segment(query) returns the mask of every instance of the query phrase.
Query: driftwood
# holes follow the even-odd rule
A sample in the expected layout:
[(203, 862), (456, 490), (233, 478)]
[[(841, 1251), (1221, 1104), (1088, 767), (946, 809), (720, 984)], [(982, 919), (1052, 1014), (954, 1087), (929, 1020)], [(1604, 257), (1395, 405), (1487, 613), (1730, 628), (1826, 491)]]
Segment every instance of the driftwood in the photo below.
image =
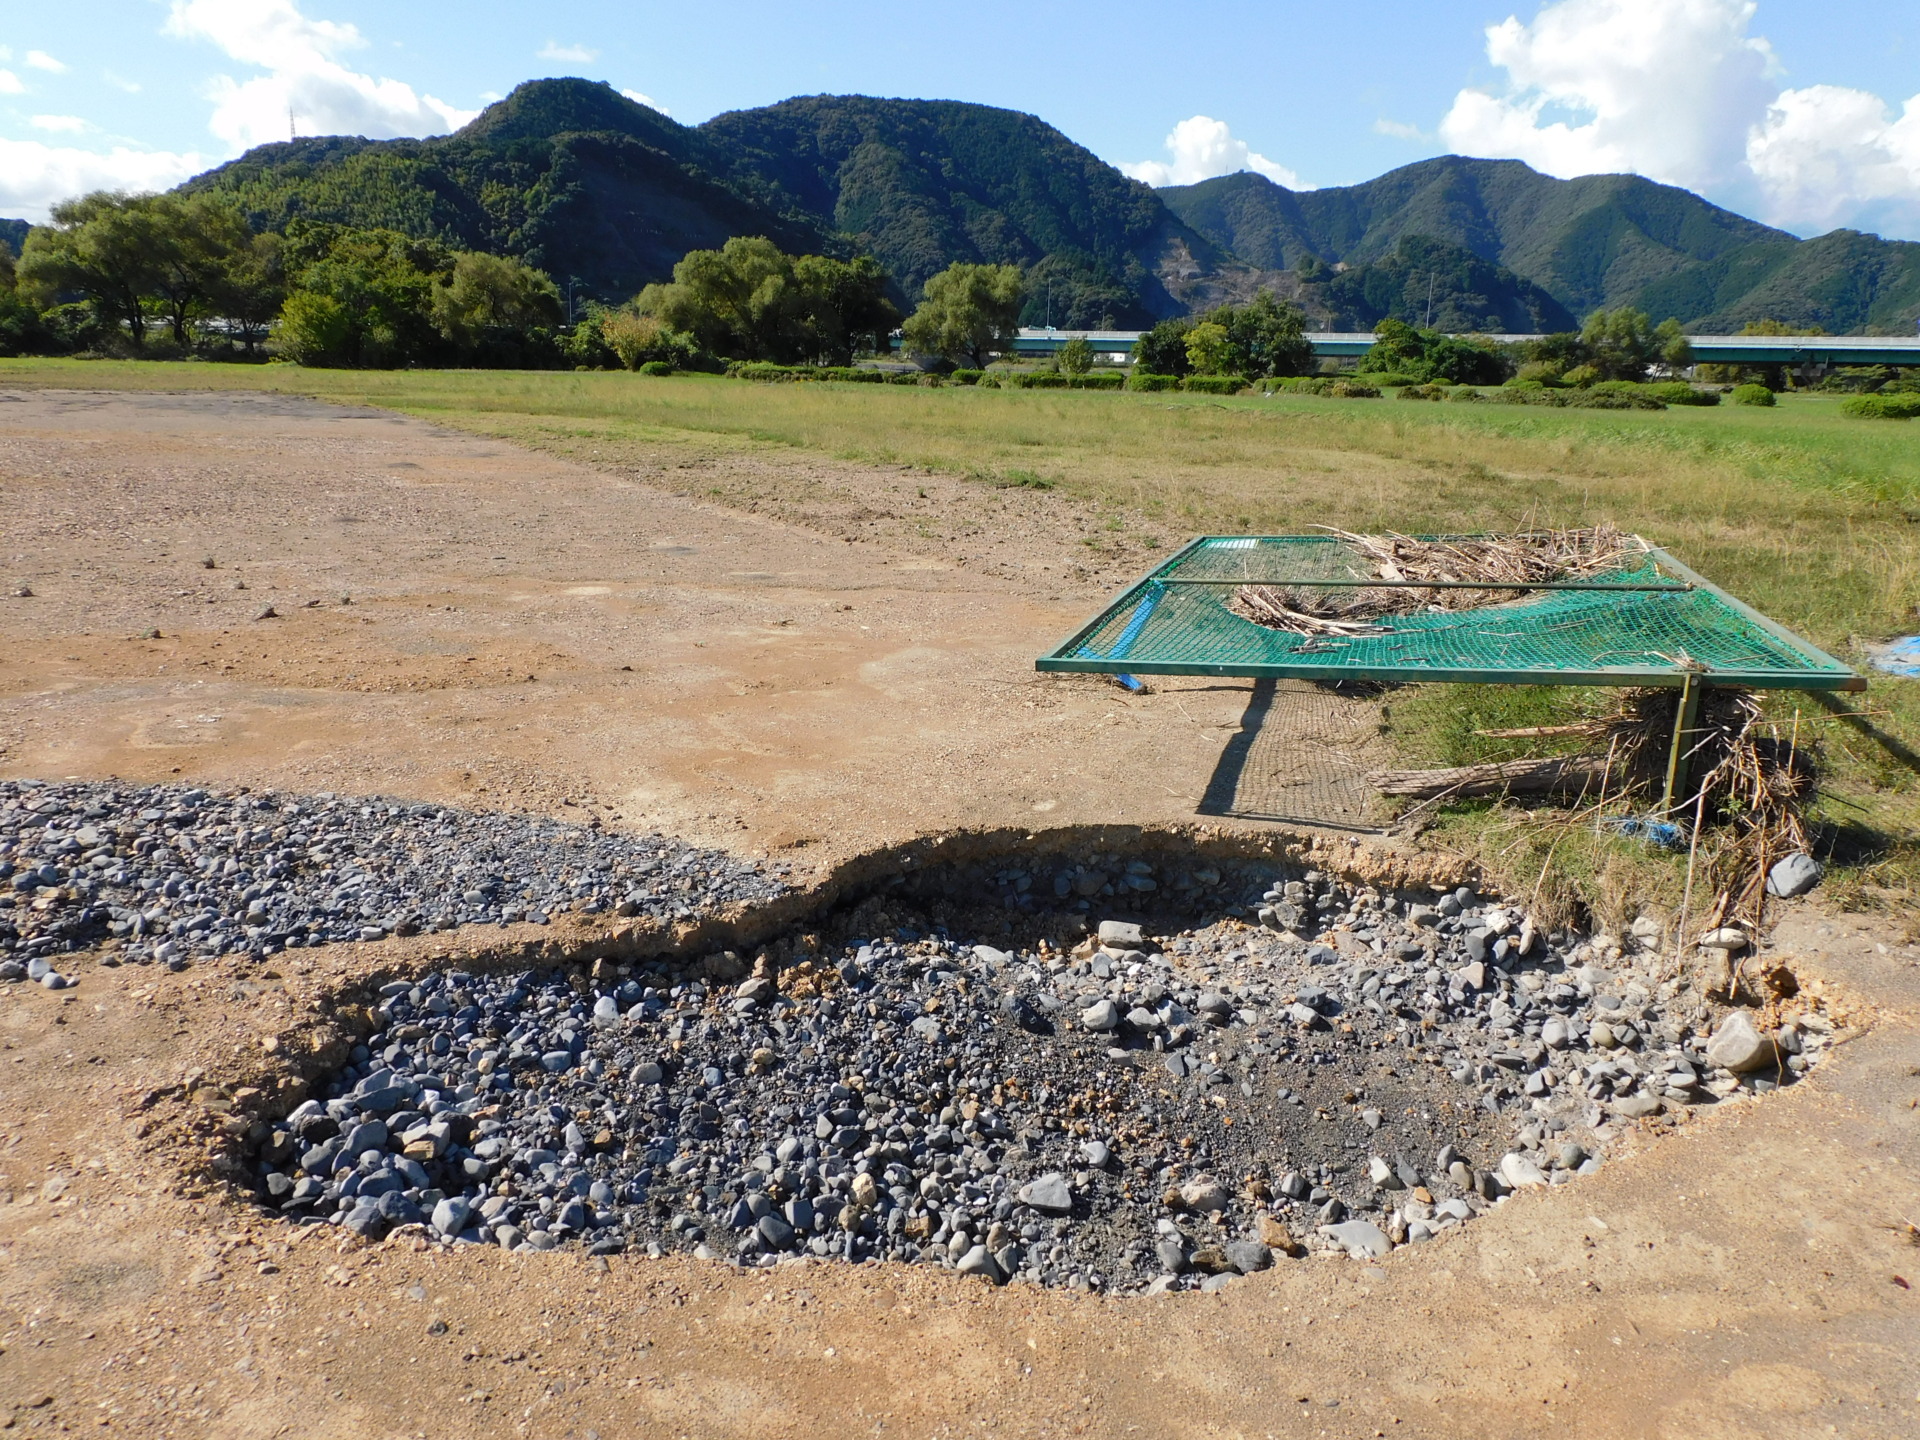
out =
[(1545, 793), (1567, 791), (1598, 790), (1609, 765), (1605, 755), (1578, 755), (1574, 756), (1492, 762), (1437, 770), (1376, 772), (1368, 776), (1368, 783), (1382, 794), (1425, 798), (1512, 793)]

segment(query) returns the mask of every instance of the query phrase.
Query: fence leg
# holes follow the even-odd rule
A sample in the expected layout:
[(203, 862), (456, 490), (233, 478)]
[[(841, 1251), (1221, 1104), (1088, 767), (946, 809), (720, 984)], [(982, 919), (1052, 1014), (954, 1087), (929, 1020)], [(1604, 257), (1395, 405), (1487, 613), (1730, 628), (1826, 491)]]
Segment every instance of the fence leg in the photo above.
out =
[(1666, 780), (1661, 810), (1662, 816), (1670, 816), (1678, 804), (1684, 804), (1689, 767), (1688, 758), (1697, 724), (1701, 695), (1704, 686), (1694, 673), (1688, 672), (1684, 676), (1672, 734)]

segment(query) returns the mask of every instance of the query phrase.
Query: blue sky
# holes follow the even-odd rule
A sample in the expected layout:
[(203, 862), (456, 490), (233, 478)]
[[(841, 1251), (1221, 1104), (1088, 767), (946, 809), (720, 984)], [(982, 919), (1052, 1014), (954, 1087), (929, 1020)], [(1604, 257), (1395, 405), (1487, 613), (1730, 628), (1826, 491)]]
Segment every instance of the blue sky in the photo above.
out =
[(522, 79), (565, 73), (610, 80), (687, 122), (818, 90), (963, 99), (1033, 111), (1106, 159), (1159, 184), (1252, 167), (1288, 184), (1348, 184), (1446, 150), (1518, 157), (1558, 175), (1631, 168), (1805, 234), (1845, 225), (1920, 239), (1920, 7), (1907, 0), (1854, 0), (1843, 7), (1751, 0), (1553, 0), (1519, 5), (1442, 0), (1410, 5), (1055, 3), (882, 4), (851, 0), (829, 7), (735, 1), (724, 6), (555, 0), (541, 6), (332, 0), (96, 0), (79, 4), (12, 5), (0, 20), (0, 213), (39, 217), (59, 195), (101, 184), (156, 188), (286, 132), (288, 108), (302, 133), (420, 134), (446, 130)]

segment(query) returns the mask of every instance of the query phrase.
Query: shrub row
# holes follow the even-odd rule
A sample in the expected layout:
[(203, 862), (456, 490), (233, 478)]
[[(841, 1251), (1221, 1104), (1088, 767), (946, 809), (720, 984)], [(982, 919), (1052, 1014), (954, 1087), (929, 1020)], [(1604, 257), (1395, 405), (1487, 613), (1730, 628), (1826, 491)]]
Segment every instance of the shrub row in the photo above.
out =
[(1488, 393), (1486, 398), (1497, 403), (1548, 407), (1611, 410), (1644, 410), (1659, 411), (1667, 408), (1666, 402), (1652, 395), (1640, 393), (1637, 386), (1632, 394), (1598, 388), (1562, 390), (1524, 382), (1501, 387)]
[(1270, 382), (1273, 388), (1283, 392), (1337, 398), (1380, 398), (1382, 392), (1379, 388), (1358, 378), (1319, 376), (1308, 376), (1282, 379)]
[(1873, 393), (1855, 396), (1844, 401), (1841, 406), (1842, 413), (1857, 418), (1907, 420), (1920, 418), (1920, 394), (1908, 393)]
[(1058, 389), (1099, 390), (1120, 389), (1124, 383), (1124, 377), (1115, 370), (1076, 375), (1050, 371), (1033, 372), (1005, 371), (996, 376), (988, 375), (978, 382), (983, 385), (996, 382), (1002, 389)]

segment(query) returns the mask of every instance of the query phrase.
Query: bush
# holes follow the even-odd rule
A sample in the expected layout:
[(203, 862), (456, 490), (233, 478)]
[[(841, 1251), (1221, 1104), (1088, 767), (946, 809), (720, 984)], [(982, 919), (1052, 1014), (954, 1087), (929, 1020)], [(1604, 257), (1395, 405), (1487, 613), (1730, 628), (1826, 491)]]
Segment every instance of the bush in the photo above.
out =
[(764, 362), (734, 361), (727, 365), (724, 373), (729, 378), (770, 383), (790, 382), (796, 379), (801, 368)]
[(1071, 379), (1071, 388), (1087, 390), (1117, 390), (1121, 388), (1125, 378), (1116, 371), (1104, 371), (1075, 376)]
[(1400, 372), (1376, 373), (1361, 371), (1352, 376), (1352, 381), (1381, 388), (1406, 387), (1421, 387), (1426, 383), (1421, 376)]
[(894, 372), (888, 375), (885, 384), (898, 385), (919, 386), (925, 376), (925, 372), (917, 371)]
[(1149, 372), (1136, 370), (1127, 379), (1126, 386), (1129, 390), (1140, 392), (1157, 392), (1177, 390), (1180, 385), (1180, 377), (1176, 375)]
[(1062, 373), (1050, 371), (1043, 371), (1023, 377), (1027, 383), (1023, 388), (1046, 389), (1066, 389), (1072, 387), (1071, 377)]
[(1747, 383), (1735, 387), (1731, 392), (1731, 399), (1734, 404), (1764, 407), (1773, 407), (1776, 403), (1774, 393), (1765, 386), (1757, 383)]
[(1231, 375), (1190, 375), (1182, 381), (1181, 388), (1187, 392), (1217, 395), (1235, 395), (1248, 388), (1248, 381), (1245, 376)]
[(1720, 404), (1721, 398), (1718, 391), (1696, 387), (1683, 381), (1656, 382), (1642, 387), (1643, 392), (1670, 405), (1713, 407)]
[(1447, 397), (1450, 388), (1444, 384), (1423, 384), (1419, 385), (1409, 385), (1399, 391), (1397, 398), (1401, 400), (1428, 401), (1441, 401)]
[(949, 377), (952, 383), (965, 386), (977, 385), (982, 379), (986, 372), (974, 369), (958, 369)]
[(1879, 393), (1855, 396), (1844, 401), (1841, 406), (1842, 413), (1857, 418), (1904, 420), (1920, 418), (1920, 394), (1900, 393)]
[(1451, 402), (1465, 402), (1469, 403), (1482, 402), (1487, 398), (1480, 390), (1472, 386), (1463, 385), (1454, 387), (1448, 391), (1445, 398)]
[(673, 366), (665, 361), (654, 360), (641, 363), (635, 373), (648, 376), (668, 376), (674, 373)]
[(1560, 363), (1548, 360), (1523, 363), (1510, 383), (1530, 384), (1544, 386), (1558, 386), (1562, 384), (1566, 367)]
[(1598, 367), (1591, 365), (1581, 365), (1565, 372), (1562, 381), (1565, 385), (1576, 387), (1586, 387), (1603, 380), (1603, 373)]

